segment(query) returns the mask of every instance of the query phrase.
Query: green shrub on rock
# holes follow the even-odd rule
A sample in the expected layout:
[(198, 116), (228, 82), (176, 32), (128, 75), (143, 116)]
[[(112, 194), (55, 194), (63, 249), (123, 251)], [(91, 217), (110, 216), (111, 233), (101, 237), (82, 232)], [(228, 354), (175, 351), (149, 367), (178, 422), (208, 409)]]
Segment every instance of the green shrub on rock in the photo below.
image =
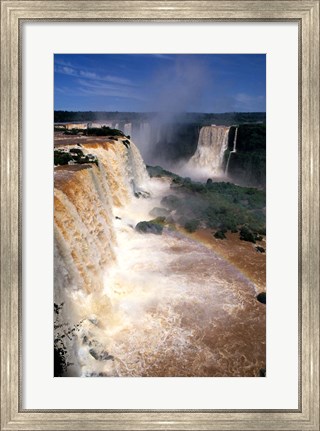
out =
[(219, 230), (215, 232), (213, 236), (217, 239), (226, 239), (226, 236), (224, 231), (223, 230)]
[(191, 220), (187, 222), (186, 222), (184, 226), (185, 230), (186, 230), (191, 233), (195, 232), (199, 226), (199, 224), (200, 224), (198, 220)]
[(58, 150), (57, 150), (55, 151), (54, 152), (54, 165), (58, 166), (59, 165), (67, 165), (71, 160), (72, 162), (73, 158), (69, 153)]
[(240, 240), (248, 241), (249, 242), (256, 243), (256, 235), (246, 226), (242, 226), (240, 230)]
[(70, 148), (69, 153), (78, 155), (79, 156), (84, 156), (83, 151), (81, 149), (77, 148)]

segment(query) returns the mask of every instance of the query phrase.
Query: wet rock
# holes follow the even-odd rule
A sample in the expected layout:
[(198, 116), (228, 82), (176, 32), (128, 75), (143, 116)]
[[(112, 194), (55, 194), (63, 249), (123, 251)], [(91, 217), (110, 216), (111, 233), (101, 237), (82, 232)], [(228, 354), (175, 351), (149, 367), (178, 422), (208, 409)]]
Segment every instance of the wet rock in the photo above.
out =
[(266, 292), (262, 292), (260, 293), (256, 296), (256, 297), (259, 302), (263, 304), (266, 304)]
[(255, 234), (246, 226), (242, 226), (240, 230), (240, 240), (246, 241), (254, 243), (256, 242), (256, 238)]
[(150, 193), (142, 190), (138, 191), (135, 191), (134, 194), (136, 198), (140, 198), (140, 197), (144, 198), (148, 198), (150, 197)]
[(150, 233), (158, 235), (161, 235), (163, 230), (165, 221), (166, 221), (165, 217), (156, 217), (158, 218), (148, 221), (144, 221), (140, 222), (136, 225), (135, 230), (141, 233)]
[(90, 354), (95, 360), (100, 361), (114, 360), (114, 357), (107, 352), (105, 351), (99, 351), (95, 349), (90, 349), (89, 352)]
[(103, 352), (102, 352), (100, 356), (100, 360), (105, 361), (110, 360), (114, 360), (114, 357), (113, 356), (108, 354), (109, 353), (105, 351)]
[(129, 148), (130, 144), (130, 141), (126, 139), (127, 140), (123, 140), (122, 142), (124, 146), (125, 144), (126, 148)]
[(89, 352), (92, 357), (97, 360), (99, 360), (99, 356), (98, 352), (95, 351), (97, 350), (91, 349), (90, 348)]
[(218, 239), (226, 239), (226, 236), (224, 231), (223, 230), (219, 230), (215, 232), (213, 236)]
[(91, 323), (96, 326), (99, 324), (97, 323), (99, 323), (97, 318), (93, 317), (88, 319), (90, 323)]

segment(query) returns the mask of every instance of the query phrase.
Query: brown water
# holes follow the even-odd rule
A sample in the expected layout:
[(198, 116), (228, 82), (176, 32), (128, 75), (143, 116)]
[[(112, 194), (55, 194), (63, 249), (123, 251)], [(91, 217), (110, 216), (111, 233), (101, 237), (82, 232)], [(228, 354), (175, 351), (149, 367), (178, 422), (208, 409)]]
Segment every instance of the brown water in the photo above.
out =
[(117, 376), (257, 376), (260, 368), (265, 367), (265, 307), (255, 299), (256, 292), (254, 286), (231, 265), (220, 258), (213, 252), (201, 244), (184, 237), (177, 233), (167, 232), (161, 237), (152, 236), (146, 240), (142, 252), (139, 238), (132, 238), (117, 267), (106, 282), (108, 295), (111, 300), (115, 322), (106, 332), (108, 336), (108, 351), (118, 359), (114, 362)]

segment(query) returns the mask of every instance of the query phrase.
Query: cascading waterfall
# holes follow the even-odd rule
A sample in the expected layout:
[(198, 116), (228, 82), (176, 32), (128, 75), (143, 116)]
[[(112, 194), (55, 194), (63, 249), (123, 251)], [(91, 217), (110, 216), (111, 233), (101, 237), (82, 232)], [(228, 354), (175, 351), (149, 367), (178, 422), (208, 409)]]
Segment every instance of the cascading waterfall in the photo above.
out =
[[(165, 228), (162, 235), (142, 234), (133, 229), (139, 221), (152, 219), (150, 212), (156, 207), (160, 207), (162, 197), (173, 193), (167, 180), (149, 177), (140, 154), (132, 141), (126, 146), (119, 137), (118, 141), (81, 144), (83, 152), (97, 156), (98, 165), (68, 165), (55, 168), (55, 303), (59, 306), (63, 303), (56, 331), (63, 334), (68, 353), (68, 361), (74, 364), (67, 369), (70, 376), (255, 376), (264, 364), (265, 352), (265, 316), (255, 298), (256, 286), (235, 268), (216, 254), (212, 249), (176, 230)], [(220, 154), (224, 145), (223, 140), (228, 128), (210, 132), (204, 129), (201, 144), (209, 139), (209, 146), (219, 140)], [(69, 324), (76, 328), (74, 337), (65, 330)]]
[[(110, 313), (110, 301), (103, 292), (104, 286), (104, 278), (108, 270), (116, 261), (114, 249), (117, 243), (114, 225), (114, 210), (129, 203), (133, 196), (132, 187), (141, 192), (147, 194), (146, 188), (149, 177), (139, 152), (132, 141), (127, 147), (120, 142), (89, 144), (82, 145), (82, 152), (87, 155), (93, 153), (99, 159), (98, 166), (94, 164), (60, 166), (55, 168), (54, 213), (55, 224), (54, 228), (55, 238), (54, 245), (55, 303), (64, 305), (59, 317), (60, 324), (64, 327), (66, 320), (71, 326), (84, 319), (88, 321), (96, 309), (102, 308)], [(68, 361), (79, 365), (79, 358), (75, 346), (66, 339), (69, 348), (68, 355)], [(79, 375), (79, 368), (74, 372)]]
[(195, 153), (188, 162), (189, 167), (204, 169), (210, 176), (219, 176), (223, 174), (223, 158), (228, 145), (228, 141), (229, 127), (223, 126), (206, 126), (201, 128), (198, 141), (197, 149)]
[(128, 136), (132, 136), (132, 123), (126, 123), (124, 126), (124, 133), (126, 136), (130, 135)]
[(148, 159), (148, 154), (153, 137), (153, 134), (152, 136), (153, 131), (152, 124), (149, 122), (135, 122), (137, 123), (133, 123), (132, 130), (132, 134), (131, 136), (134, 141), (135, 142), (139, 143), (139, 149), (144, 159)]
[(232, 154), (235, 153), (236, 153), (236, 145), (237, 139), (238, 127), (235, 128), (235, 133), (233, 143), (233, 149), (234, 150), (230, 151), (227, 162), (225, 172), (226, 175), (228, 175), (228, 172), (230, 160)]
[[(55, 244), (59, 262), (68, 267), (71, 271), (61, 270), (60, 266), (55, 272), (60, 278), (60, 282), (55, 285), (57, 291), (62, 292), (64, 288), (71, 290), (81, 290), (87, 293), (103, 289), (103, 281), (101, 275), (108, 262), (114, 259), (113, 247), (115, 236), (113, 228), (112, 202), (109, 190), (103, 176), (103, 172), (95, 166), (86, 168), (71, 166), (68, 170), (57, 170), (55, 176), (55, 187), (54, 200), (55, 210), (54, 214), (56, 235)], [(90, 200), (90, 207), (86, 204)]]

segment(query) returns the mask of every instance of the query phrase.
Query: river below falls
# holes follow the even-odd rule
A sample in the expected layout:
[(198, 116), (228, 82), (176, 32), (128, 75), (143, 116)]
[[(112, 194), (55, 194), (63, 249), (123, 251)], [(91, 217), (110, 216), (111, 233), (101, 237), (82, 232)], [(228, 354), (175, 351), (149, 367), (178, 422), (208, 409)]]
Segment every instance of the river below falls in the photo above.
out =
[(153, 198), (136, 200), (128, 206), (114, 211), (117, 239), (116, 251), (117, 261), (105, 276), (105, 293), (110, 303), (111, 315), (97, 314), (97, 320), (106, 322), (100, 326), (91, 318), (91, 333), (112, 359), (98, 360), (88, 353), (89, 347), (82, 346), (79, 354), (82, 359), (82, 375), (119, 376), (259, 376), (259, 370), (265, 367), (265, 306), (257, 301), (255, 285), (236, 268), (204, 244), (189, 237), (182, 232), (165, 228), (162, 235), (142, 234), (135, 231), (134, 227), (139, 221), (152, 219), (148, 212), (160, 204), (161, 196), (170, 194), (168, 182), (153, 179), (152, 184)]

